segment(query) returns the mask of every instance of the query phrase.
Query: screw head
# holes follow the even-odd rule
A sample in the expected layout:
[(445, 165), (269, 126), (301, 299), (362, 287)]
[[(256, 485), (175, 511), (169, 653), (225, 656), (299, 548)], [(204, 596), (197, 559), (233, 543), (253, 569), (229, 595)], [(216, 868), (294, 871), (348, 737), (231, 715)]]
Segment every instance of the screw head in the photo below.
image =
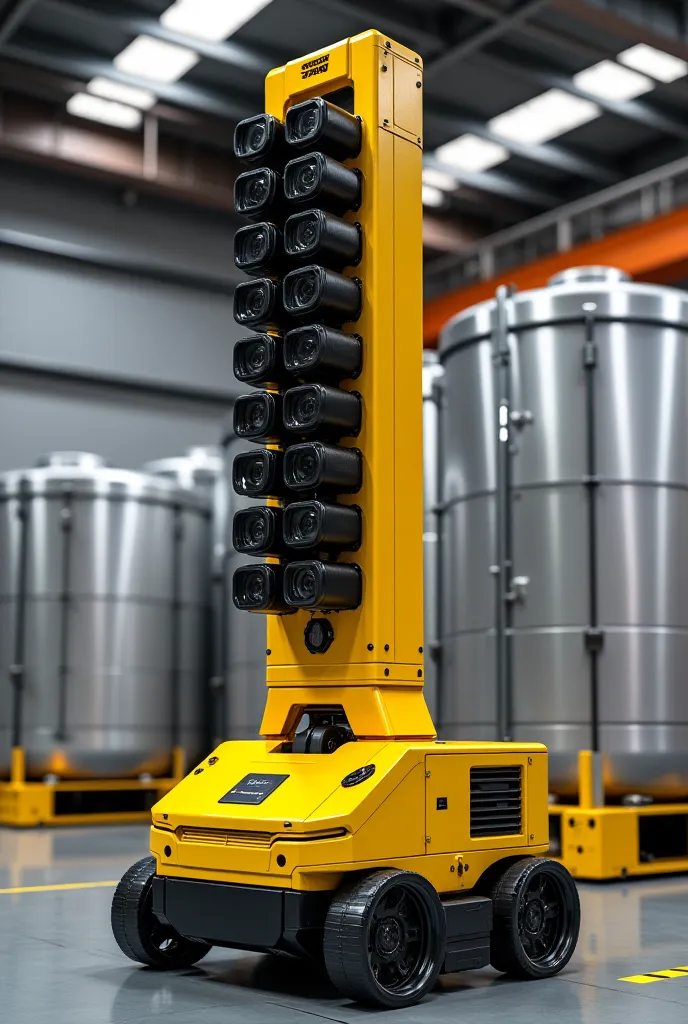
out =
[(194, 771), (194, 775), (198, 775), (202, 773), (204, 769), (199, 767)]
[(374, 646), (372, 643), (368, 643), (367, 647), (368, 651), (370, 651), (374, 650)]
[(423, 674), (421, 669), (420, 668), (417, 672), (417, 676), (420, 678), (422, 678), (422, 674)]
[(270, 656), (272, 652), (271, 653), (271, 649), (266, 649), (266, 656)]
[(389, 668), (385, 668), (384, 673), (385, 676), (389, 676), (390, 671)]
[(213, 756), (208, 759), (208, 764), (210, 765), (214, 765), (219, 761), (219, 757), (215, 756)]
[(422, 83), (419, 81), (416, 82), (416, 86), (419, 90), (422, 86)]
[(387, 65), (384, 65), (384, 63), (381, 67), (381, 71), (384, 72), (388, 71), (387, 70)]
[(384, 649), (387, 653), (389, 651), (390, 647), (389, 643), (384, 645)]

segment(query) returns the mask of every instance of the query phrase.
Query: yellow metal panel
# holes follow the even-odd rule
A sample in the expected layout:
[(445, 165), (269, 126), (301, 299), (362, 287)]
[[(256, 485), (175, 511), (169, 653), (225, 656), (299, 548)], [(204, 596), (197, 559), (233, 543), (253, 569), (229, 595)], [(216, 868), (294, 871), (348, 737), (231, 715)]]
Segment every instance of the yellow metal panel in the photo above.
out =
[(310, 704), (342, 705), (346, 707), (347, 717), (355, 735), (360, 738), (389, 736), (411, 738), (434, 736), (434, 727), (421, 688), (416, 684), (415, 688), (407, 687), (397, 689), (361, 686), (318, 687), (269, 688), (265, 712), (261, 726), (261, 735), (278, 738), (284, 730), (288, 733), (294, 728), (299, 711)]
[(422, 133), (422, 107), (418, 102), (418, 92), (422, 87), (422, 71), (418, 64), (413, 64), (396, 55), (392, 59), (391, 66), (394, 82), (394, 127), (414, 137), (414, 141), (418, 141)]

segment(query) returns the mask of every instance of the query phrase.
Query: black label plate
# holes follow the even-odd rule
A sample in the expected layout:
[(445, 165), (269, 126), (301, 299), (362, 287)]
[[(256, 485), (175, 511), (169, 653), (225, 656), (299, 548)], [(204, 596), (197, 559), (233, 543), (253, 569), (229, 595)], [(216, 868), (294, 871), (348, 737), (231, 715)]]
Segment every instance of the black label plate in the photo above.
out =
[(220, 803), (233, 804), (247, 804), (256, 805), (261, 803), (290, 776), (286, 774), (249, 774), (236, 784), (219, 800)]

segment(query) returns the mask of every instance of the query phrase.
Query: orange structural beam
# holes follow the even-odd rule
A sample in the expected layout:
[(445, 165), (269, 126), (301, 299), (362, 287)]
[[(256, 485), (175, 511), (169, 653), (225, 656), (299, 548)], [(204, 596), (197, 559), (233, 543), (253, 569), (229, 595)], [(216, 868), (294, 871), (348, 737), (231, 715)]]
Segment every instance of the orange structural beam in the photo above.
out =
[(500, 284), (513, 284), (520, 290), (543, 287), (552, 275), (571, 266), (590, 265), (610, 265), (622, 269), (638, 280), (670, 284), (688, 275), (688, 206), (668, 215), (610, 234), (605, 237), (509, 270), (498, 276), (452, 291), (427, 302), (424, 308), (424, 343), (426, 347), (435, 347), (441, 330), (448, 320), (459, 311), (492, 297)]

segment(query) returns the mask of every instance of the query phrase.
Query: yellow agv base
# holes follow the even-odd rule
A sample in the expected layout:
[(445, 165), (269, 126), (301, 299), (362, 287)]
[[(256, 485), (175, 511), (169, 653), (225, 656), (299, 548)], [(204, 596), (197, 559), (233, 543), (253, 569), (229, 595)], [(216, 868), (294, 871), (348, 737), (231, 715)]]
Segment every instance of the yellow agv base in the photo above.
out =
[(688, 872), (688, 803), (650, 804), (644, 806), (598, 805), (604, 800), (595, 797), (594, 774), (594, 754), (584, 750), (579, 757), (579, 802), (574, 805), (550, 805), (550, 856), (564, 864), (574, 877), (584, 880), (610, 880), (630, 877)]
[(176, 785), (184, 775), (184, 753), (181, 748), (175, 748), (173, 755), (173, 772), (171, 777), (147, 779), (111, 779), (60, 781), (53, 783), (26, 780), (24, 750), (16, 747), (12, 752), (10, 781), (0, 782), (0, 826), (23, 828), (42, 826), (65, 826), (119, 823), (150, 822), (150, 808)]

